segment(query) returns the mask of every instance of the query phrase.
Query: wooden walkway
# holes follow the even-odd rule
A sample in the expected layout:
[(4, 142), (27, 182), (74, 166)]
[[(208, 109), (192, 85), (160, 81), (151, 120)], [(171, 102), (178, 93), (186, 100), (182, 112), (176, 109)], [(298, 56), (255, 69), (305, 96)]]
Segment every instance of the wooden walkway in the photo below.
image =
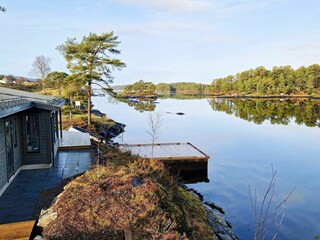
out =
[(71, 131), (63, 131), (62, 136), (63, 136), (62, 139), (59, 139), (59, 150), (65, 150), (84, 149), (91, 148), (91, 144), (90, 137), (88, 133), (75, 132)]
[(141, 157), (141, 158), (157, 160), (208, 160), (209, 156), (204, 153), (190, 143), (158, 143), (156, 144), (123, 144), (119, 146), (120, 150), (125, 151), (130, 151), (133, 155), (137, 155)]
[(34, 226), (35, 222), (33, 219), (32, 221), (20, 222), (15, 223), (5, 224), (0, 225), (0, 239), (11, 240), (29, 240)]

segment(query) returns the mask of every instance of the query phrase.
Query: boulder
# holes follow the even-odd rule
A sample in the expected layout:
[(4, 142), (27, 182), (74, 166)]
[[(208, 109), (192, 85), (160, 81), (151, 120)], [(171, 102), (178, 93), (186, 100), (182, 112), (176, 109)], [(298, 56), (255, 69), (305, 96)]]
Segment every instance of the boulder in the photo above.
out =
[(99, 130), (99, 134), (105, 138), (108, 139), (114, 138), (116, 137), (124, 131), (125, 124), (120, 123), (116, 122), (115, 123), (112, 127), (108, 127), (107, 125), (102, 125)]
[(51, 222), (57, 218), (57, 213), (51, 208), (50, 208), (46, 210), (42, 210), (40, 214), (39, 221), (38, 219), (38, 223), (37, 225), (43, 228), (45, 227)]

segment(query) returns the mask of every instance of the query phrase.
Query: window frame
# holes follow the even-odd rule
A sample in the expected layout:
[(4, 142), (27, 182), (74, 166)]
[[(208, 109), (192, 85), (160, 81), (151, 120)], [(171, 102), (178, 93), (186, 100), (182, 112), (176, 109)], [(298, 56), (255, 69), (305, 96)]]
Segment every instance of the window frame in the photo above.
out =
[[(33, 113), (31, 114), (27, 114), (25, 117), (25, 125), (26, 143), (26, 150), (27, 154), (38, 153), (40, 153), (40, 147), (41, 143), (40, 138), (41, 134), (40, 133), (40, 114)], [(38, 135), (38, 139), (37, 141), (38, 145), (38, 149), (33, 150), (29, 150), (29, 146), (28, 131), (28, 126), (30, 119), (30, 117), (35, 117), (34, 120), (35, 118), (37, 122), (36, 123)]]
[(13, 141), (13, 147), (14, 149), (17, 148), (18, 144), (17, 129), (17, 118), (15, 117), (10, 121), (12, 121), (11, 124), (12, 129)]

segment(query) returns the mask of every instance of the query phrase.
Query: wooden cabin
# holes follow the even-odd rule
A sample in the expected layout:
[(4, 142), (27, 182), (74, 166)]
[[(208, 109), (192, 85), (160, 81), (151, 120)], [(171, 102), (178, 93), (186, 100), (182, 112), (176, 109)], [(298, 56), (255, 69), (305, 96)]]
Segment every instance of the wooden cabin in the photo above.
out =
[(0, 87), (0, 196), (21, 169), (34, 169), (49, 168), (52, 164), (58, 149), (59, 135), (62, 136), (61, 119), (61, 107), (66, 103), (64, 99), (11, 89)]

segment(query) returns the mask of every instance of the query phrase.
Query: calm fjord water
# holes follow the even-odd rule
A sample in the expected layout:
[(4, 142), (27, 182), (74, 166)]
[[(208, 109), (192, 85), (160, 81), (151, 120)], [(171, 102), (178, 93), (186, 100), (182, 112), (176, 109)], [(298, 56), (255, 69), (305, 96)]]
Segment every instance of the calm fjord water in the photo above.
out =
[[(242, 239), (252, 239), (253, 231), (253, 217), (248, 190), (250, 184), (252, 189), (256, 188), (259, 198), (264, 193), (271, 178), (271, 163), (277, 172), (275, 189), (274, 202), (279, 204), (295, 185), (297, 187), (285, 207), (285, 216), (278, 235), (278, 239), (314, 239), (315, 234), (320, 234), (320, 127), (308, 127), (303, 124), (297, 125), (295, 118), (303, 119), (309, 125), (310, 119), (316, 124), (320, 125), (320, 116), (318, 112), (308, 106), (302, 109), (289, 109), (286, 105), (280, 112), (277, 102), (272, 103), (274, 107), (269, 120), (262, 121), (261, 116), (256, 117), (251, 114), (245, 114), (243, 110), (237, 111), (233, 108), (239, 103), (228, 102), (224, 105), (217, 105), (209, 99), (194, 99), (184, 100), (159, 98), (156, 107), (156, 111), (161, 111), (163, 120), (158, 142), (190, 142), (199, 148), (210, 156), (208, 171), (209, 183), (201, 183), (189, 185), (203, 194), (206, 201), (211, 201), (222, 207), (225, 211), (227, 220), (231, 223), (236, 234)], [(143, 143), (150, 142), (150, 137), (147, 133), (148, 112), (139, 112), (124, 102), (116, 102), (110, 103), (106, 97), (93, 97), (93, 105), (109, 117), (127, 125), (123, 138), (124, 143)], [(264, 111), (258, 108), (268, 103), (262, 103), (248, 106), (258, 112)], [(285, 125), (277, 124), (271, 124), (270, 122), (281, 122), (281, 117), (286, 117)], [(287, 111), (296, 111), (296, 117), (290, 117), (283, 109)], [(171, 114), (183, 111), (184, 115)], [(117, 137), (116, 142), (122, 143), (122, 139)], [(260, 124), (242, 119), (252, 119)], [(274, 115), (278, 112), (279, 116)], [(309, 115), (305, 116), (308, 111)]]

